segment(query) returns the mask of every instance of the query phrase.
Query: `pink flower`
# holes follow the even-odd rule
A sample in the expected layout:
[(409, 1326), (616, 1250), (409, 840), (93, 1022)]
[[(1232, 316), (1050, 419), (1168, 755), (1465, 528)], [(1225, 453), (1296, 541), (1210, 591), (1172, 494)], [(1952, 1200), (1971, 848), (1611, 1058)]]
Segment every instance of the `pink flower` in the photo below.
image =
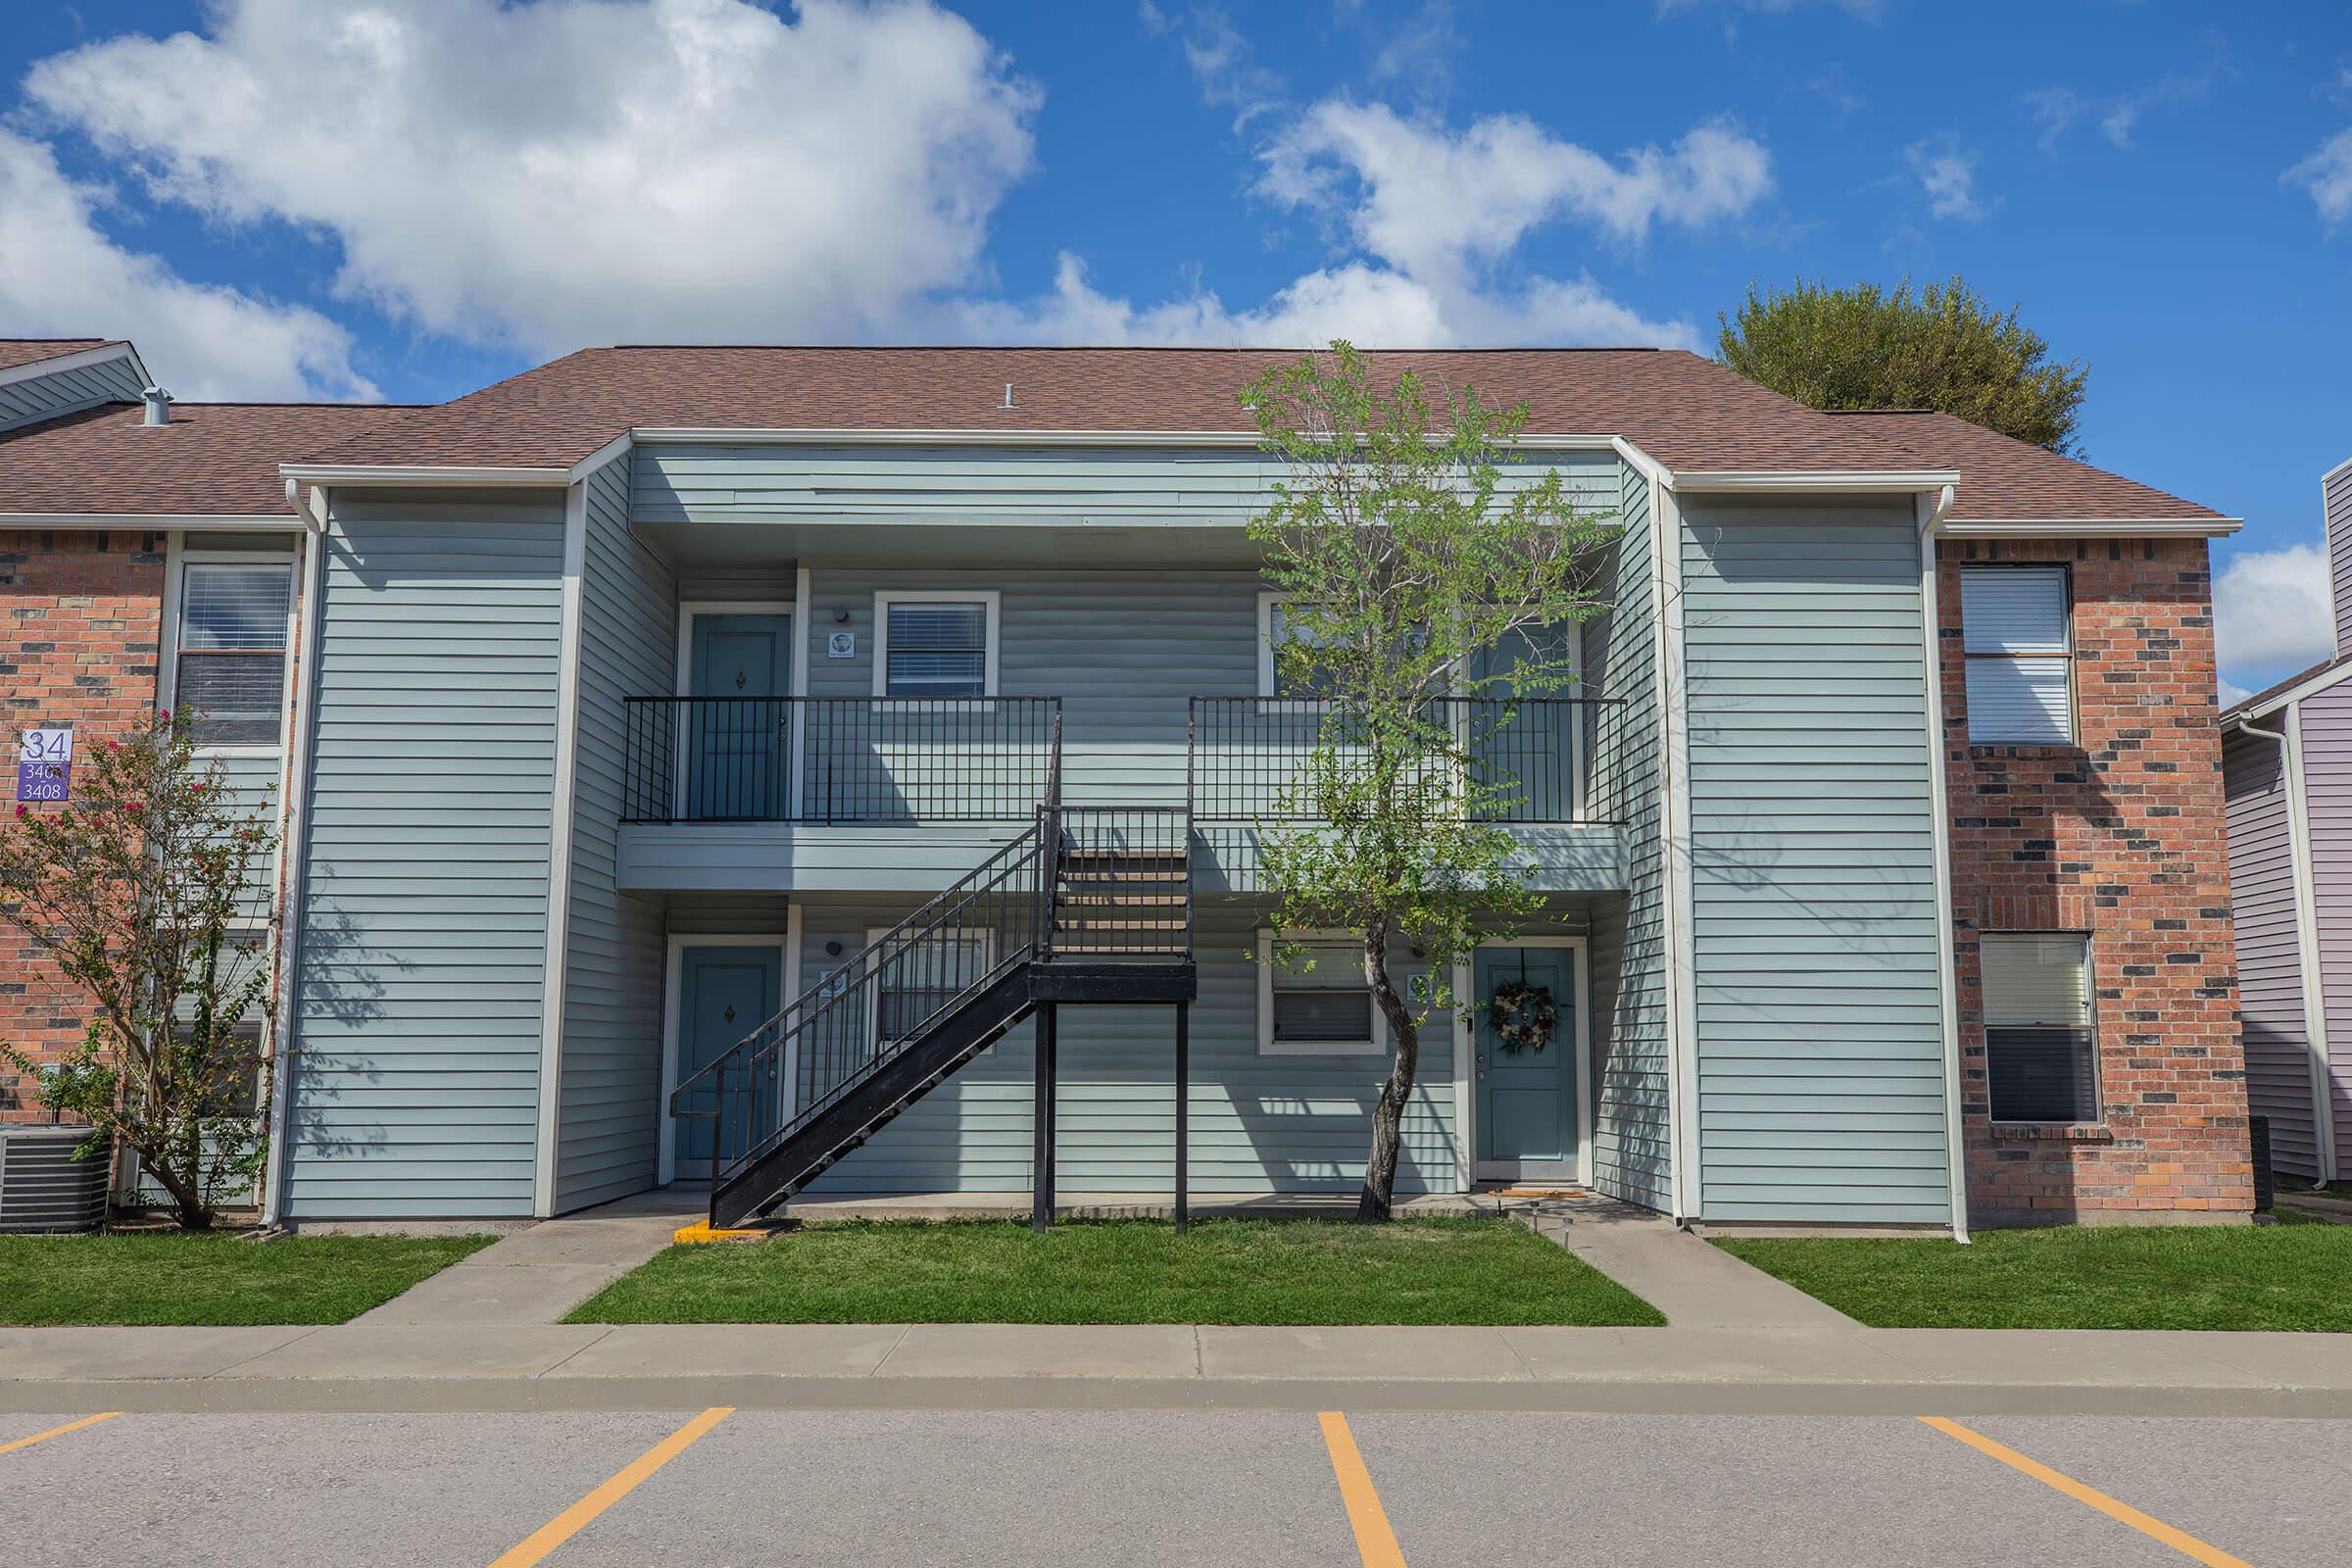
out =
[(24, 818), (28, 813), (28, 809), (26, 806), (21, 803), (17, 805), (15, 813), (18, 818)]

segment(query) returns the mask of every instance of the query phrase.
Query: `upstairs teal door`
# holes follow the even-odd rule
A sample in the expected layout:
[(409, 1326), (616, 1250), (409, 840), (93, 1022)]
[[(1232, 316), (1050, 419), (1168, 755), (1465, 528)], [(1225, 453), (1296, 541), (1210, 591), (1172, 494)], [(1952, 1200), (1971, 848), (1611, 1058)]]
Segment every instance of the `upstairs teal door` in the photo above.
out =
[[(680, 969), (678, 1054), (675, 1081), (681, 1083), (743, 1040), (779, 1009), (782, 985), (781, 953), (774, 947), (697, 946), (684, 948)], [(739, 1074), (728, 1078), (729, 1095), (722, 1149), (729, 1158), (741, 1153), (755, 1137), (780, 1124), (782, 1105), (782, 1062), (764, 1068), (756, 1084)], [(674, 1175), (695, 1182), (708, 1178), (715, 1123), (709, 1119), (680, 1117), (673, 1122)], [(712, 1108), (715, 1098), (706, 1092), (689, 1108)]]
[[(1477, 1020), (1474, 1047), (1477, 1173), (1481, 1178), (1575, 1177), (1578, 1163), (1576, 951), (1562, 947), (1484, 948), (1474, 955), (1473, 994)], [(1513, 988), (1521, 1004), (1513, 1014), (1519, 1039), (1507, 1039), (1497, 1028), (1491, 1004), (1502, 988)], [(1533, 1041), (1530, 1018), (1543, 1007), (1526, 1004), (1530, 993), (1547, 995), (1552, 1025), (1547, 1039)]]
[(1503, 706), (1516, 694), (1508, 679), (1512, 671), (1533, 662), (1556, 671), (1571, 652), (1576, 627), (1525, 627), (1476, 658), (1474, 672), (1483, 683), (1479, 695), (1494, 702), (1474, 703), (1469, 710), (1472, 749), (1483, 783), (1508, 791), (1512, 803), (1501, 814), (1504, 821), (1564, 822), (1575, 815), (1577, 740), (1584, 708), (1567, 700), (1587, 695), (1576, 682), (1566, 682), (1539, 698), (1531, 696), (1514, 710)]
[(690, 820), (774, 820), (783, 817), (789, 784), (789, 705), (782, 700), (790, 691), (791, 618), (788, 614), (699, 614), (693, 618), (689, 696), (682, 739)]

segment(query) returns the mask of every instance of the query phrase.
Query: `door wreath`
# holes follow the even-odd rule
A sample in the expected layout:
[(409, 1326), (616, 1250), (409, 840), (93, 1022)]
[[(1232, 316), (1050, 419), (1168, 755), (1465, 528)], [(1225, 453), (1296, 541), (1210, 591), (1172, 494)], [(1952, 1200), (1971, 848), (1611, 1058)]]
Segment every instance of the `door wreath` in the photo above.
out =
[(1489, 1020), (1503, 1053), (1512, 1055), (1544, 1050), (1553, 1036), (1557, 1020), (1555, 1003), (1549, 988), (1521, 981), (1506, 982), (1495, 989), (1489, 1005)]

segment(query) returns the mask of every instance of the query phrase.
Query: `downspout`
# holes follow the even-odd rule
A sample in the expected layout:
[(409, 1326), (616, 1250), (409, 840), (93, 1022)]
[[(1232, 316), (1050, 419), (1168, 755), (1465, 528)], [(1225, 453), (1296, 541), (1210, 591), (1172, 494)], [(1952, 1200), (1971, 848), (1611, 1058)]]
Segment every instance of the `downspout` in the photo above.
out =
[(267, 1228), (283, 1222), (283, 1194), (292, 1057), (297, 1046), (297, 981), (307, 856), (309, 760), (315, 740), (326, 528), (326, 491), (313, 488), (306, 495), (296, 481), (286, 481), (286, 497), (304, 520), (301, 606), (295, 662), (296, 717), (281, 777), (280, 924), (268, 1157), (264, 1183), (262, 1223)]
[(1956, 976), (1957, 956), (1948, 790), (1944, 758), (1945, 747), (1936, 548), (1937, 529), (1955, 499), (1955, 488), (1948, 484), (1934, 492), (1920, 492), (1916, 499), (1921, 563), (1924, 702), (1931, 786), (1933, 861), (1938, 956), (1937, 971), (1943, 1054), (1949, 1206), (1954, 1239), (1963, 1244), (1970, 1242)]
[(2281, 730), (2265, 730), (2244, 717), (2237, 721), (2241, 732), (2279, 742), (2285, 764), (2289, 844), (2295, 902), (2299, 979), (2305, 1026), (2318, 1173), (2313, 1189), (2323, 1191), (2337, 1172), (2324, 978), (2319, 952), (2315, 882), (2310, 844), (2299, 704), (2293, 701), (2281, 710), (2285, 716)]

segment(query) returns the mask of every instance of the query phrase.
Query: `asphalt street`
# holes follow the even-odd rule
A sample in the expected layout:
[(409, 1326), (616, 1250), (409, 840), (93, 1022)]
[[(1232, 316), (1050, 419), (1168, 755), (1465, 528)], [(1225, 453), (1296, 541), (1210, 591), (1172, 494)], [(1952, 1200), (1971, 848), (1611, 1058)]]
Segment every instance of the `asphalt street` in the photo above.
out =
[(2352, 1558), (2352, 1422), (2092, 1418), (1729, 1417), (1304, 1412), (823, 1412), (681, 1410), (609, 1413), (188, 1415), (0, 1416), (0, 1562), (19, 1568), (91, 1564), (585, 1567), (589, 1565), (956, 1564), (1611, 1565), (1981, 1568), (2080, 1565), (2337, 1568)]

